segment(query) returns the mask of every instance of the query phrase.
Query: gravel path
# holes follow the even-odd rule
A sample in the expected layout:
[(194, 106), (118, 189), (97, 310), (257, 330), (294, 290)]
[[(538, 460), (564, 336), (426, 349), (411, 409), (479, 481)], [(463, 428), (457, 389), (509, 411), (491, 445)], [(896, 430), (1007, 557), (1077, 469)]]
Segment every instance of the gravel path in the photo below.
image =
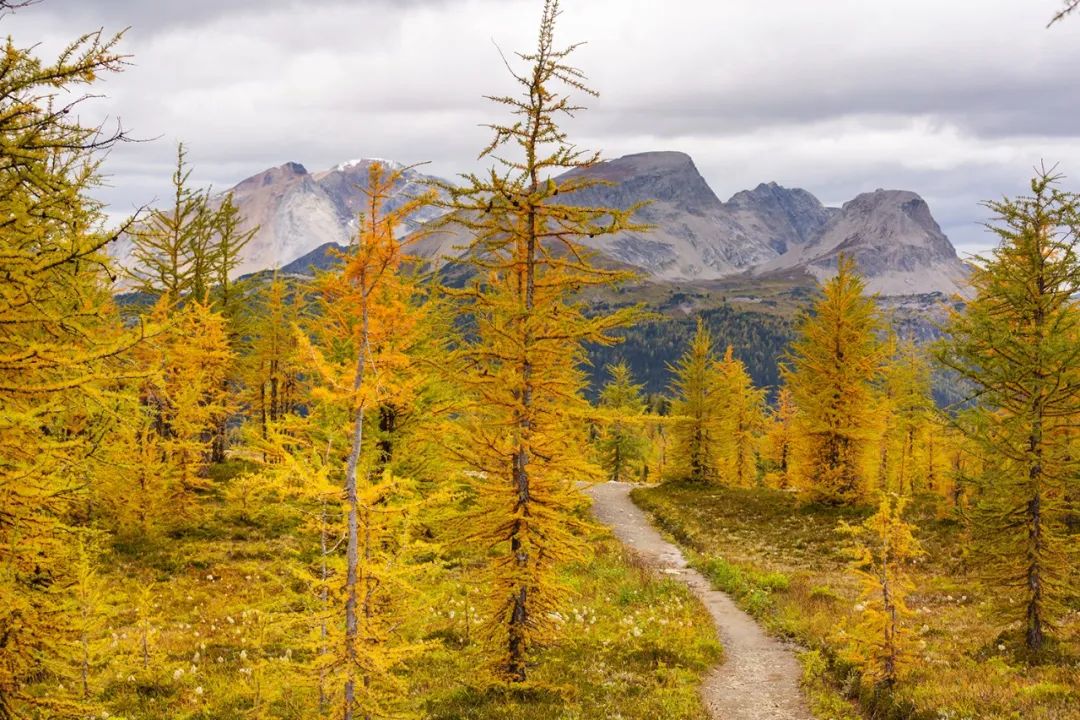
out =
[(593, 512), (599, 520), (610, 527), (621, 542), (639, 554), (656, 571), (676, 578), (687, 584), (711, 614), (723, 645), (726, 660), (706, 676), (701, 692), (711, 717), (718, 720), (813, 720), (799, 686), (801, 669), (789, 646), (766, 635), (753, 619), (737, 607), (729, 596), (713, 589), (702, 575), (688, 566), (680, 550), (662, 538), (650, 523), (645, 513), (632, 502), (629, 495), (632, 485), (609, 482), (590, 487), (586, 491), (594, 500)]

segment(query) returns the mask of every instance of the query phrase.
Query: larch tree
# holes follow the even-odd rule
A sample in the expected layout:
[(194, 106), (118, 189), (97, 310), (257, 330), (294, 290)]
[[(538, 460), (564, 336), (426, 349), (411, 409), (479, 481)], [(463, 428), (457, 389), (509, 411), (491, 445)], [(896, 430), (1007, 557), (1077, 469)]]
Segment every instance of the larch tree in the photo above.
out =
[(777, 395), (776, 404), (766, 421), (763, 439), (763, 454), (766, 467), (765, 484), (770, 487), (785, 490), (792, 487), (792, 460), (796, 456), (795, 441), (796, 410), (789, 389), (781, 387)]
[(911, 630), (904, 622), (911, 612), (906, 603), (907, 596), (914, 588), (907, 569), (911, 562), (924, 554), (914, 535), (914, 527), (903, 519), (908, 498), (882, 492), (877, 512), (860, 525), (852, 526), (842, 522), (839, 529), (851, 538), (852, 569), (861, 580), (862, 613), (851, 633), (848, 651), (852, 659), (864, 667), (864, 676), (876, 683), (893, 686), (911, 663)]
[(121, 70), (124, 60), (117, 50), (118, 38), (97, 33), (85, 35), (63, 49), (55, 61), (43, 61), (9, 37), (0, 58), (0, 351), (0, 718), (83, 716), (94, 710), (80, 699), (41, 689), (78, 684), (65, 657), (81, 632), (70, 610), (78, 586), (79, 562), (71, 548), (78, 542), (75, 511), (85, 498), (84, 460), (98, 452), (107, 436), (119, 368), (116, 360), (135, 339), (124, 332), (108, 291), (113, 272), (104, 248), (115, 236), (98, 230), (105, 221), (99, 204), (88, 197), (98, 183), (99, 153), (124, 137), (78, 123), (84, 88), (105, 73)]
[(878, 337), (882, 324), (873, 299), (864, 294), (865, 285), (850, 258), (840, 257), (837, 274), (822, 286), (822, 296), (800, 320), (797, 333), (781, 372), (799, 413), (798, 429), (802, 454), (798, 486), (813, 500), (838, 504), (855, 503), (865, 498), (869, 489), (873, 460), (869, 455), (879, 422), (875, 388), (887, 355), (887, 347)]
[(162, 461), (167, 465), (171, 498), (178, 518), (195, 509), (196, 493), (208, 488), (204, 470), (211, 459), (215, 431), (231, 411), (231, 399), (226, 391), (225, 379), (234, 361), (224, 317), (203, 302), (193, 301), (179, 307), (169, 305), (165, 294), (148, 316), (151, 326), (161, 329), (154, 343), (143, 344), (136, 354), (138, 365), (145, 375), (139, 389), (143, 408), (158, 436), (153, 440), (160, 449)]
[(630, 369), (624, 361), (607, 367), (610, 380), (600, 393), (598, 405), (603, 412), (601, 420), (605, 425), (598, 443), (601, 464), (610, 480), (622, 483), (632, 478), (635, 469), (639, 467), (645, 458), (647, 442), (642, 425), (645, 406), (641, 385), (634, 384)]
[(211, 275), (214, 285), (213, 298), (218, 309), (235, 325), (243, 297), (243, 287), (238, 285), (233, 277), (242, 260), (243, 251), (258, 232), (259, 227), (243, 228), (244, 220), (231, 192), (226, 194), (210, 218), (211, 232)]
[(138, 290), (157, 298), (164, 297), (168, 306), (177, 305), (185, 295), (191, 294), (199, 301), (206, 302), (212, 270), (212, 260), (207, 257), (209, 241), (212, 231), (212, 213), (208, 206), (208, 195), (205, 190), (192, 188), (190, 181), (191, 170), (186, 163), (186, 154), (183, 144), (177, 146), (177, 165), (172, 177), (172, 200), (169, 205), (151, 210), (147, 218), (131, 231), (134, 265), (129, 271)]
[(759, 440), (765, 426), (765, 389), (755, 388), (744, 363), (734, 356), (733, 348), (729, 345), (717, 367), (717, 376), (721, 406), (721, 476), (726, 483), (738, 487), (750, 487), (756, 483), (759, 451)]
[(414, 381), (408, 349), (423, 311), (412, 304), (416, 289), (401, 270), (405, 255), (395, 231), (409, 216), (432, 200), (431, 192), (390, 205), (389, 200), (407, 168), (386, 169), (379, 163), (372, 163), (356, 243), (345, 252), (341, 270), (320, 277), (321, 314), (313, 343), (300, 339), (318, 377), (312, 398), (327, 412), (340, 407), (340, 421), (347, 429), (336, 445), (346, 453), (343, 473), (345, 549), (344, 582), (340, 590), (340, 620), (329, 634), (335, 640), (321, 665), (340, 681), (342, 715), (346, 720), (393, 716), (404, 697), (395, 670), (412, 649), (393, 642), (396, 602), (402, 595), (403, 570), (396, 557), (402, 546), (393, 536), (395, 521), (404, 511), (396, 501), (409, 492), (384, 462), (371, 419), (385, 403), (406, 404)]
[(960, 426), (989, 459), (980, 477), (975, 523), (987, 577), (995, 586), (1005, 619), (1023, 622), (1025, 645), (1038, 652), (1065, 609), (1062, 604), (1076, 571), (1075, 548), (1069, 546), (1063, 522), (1070, 502), (1074, 502), (1080, 463), (1073, 445), (1073, 432), (1080, 421), (1080, 243), (1080, 198), (1056, 187), (1061, 177), (1044, 169), (1031, 181), (1032, 195), (987, 203), (997, 218), (991, 226), (1000, 242), (989, 258), (976, 260), (970, 280), (975, 295), (963, 311), (953, 314), (948, 339), (940, 348), (938, 359), (972, 385), (979, 406), (957, 418)]
[(882, 459), (878, 482), (883, 491), (909, 494), (929, 488), (919, 486), (931, 482), (932, 470), (935, 466), (933, 457), (928, 455), (930, 437), (929, 432), (934, 410), (931, 388), (930, 366), (923, 353), (912, 340), (904, 340), (897, 343), (892, 357), (885, 363), (882, 375), (884, 391), (883, 414), (887, 415), (886, 425), (881, 437)]
[(254, 319), (250, 322), (247, 352), (242, 360), (242, 381), (244, 389), (244, 401), (258, 425), (263, 439), (267, 439), (269, 427), (286, 416), (299, 412), (305, 397), (303, 366), (299, 352), (297, 329), (300, 324), (303, 301), (298, 290), (291, 291), (285, 280), (275, 273), (270, 283), (261, 288), (256, 296)]
[(679, 475), (696, 483), (713, 482), (719, 478), (719, 446), (722, 438), (721, 411), (718, 395), (721, 389), (711, 333), (699, 317), (695, 334), (687, 351), (669, 370), (672, 374), (671, 391), (674, 398), (671, 411), (675, 423), (671, 429), (673, 466)]
[(633, 227), (630, 210), (572, 204), (573, 194), (599, 182), (577, 171), (597, 163), (599, 154), (583, 152), (570, 144), (558, 122), (580, 110), (567, 93), (596, 94), (585, 85), (582, 72), (567, 63), (576, 46), (558, 48), (553, 40), (559, 2), (548, 0), (544, 5), (536, 51), (517, 56), (528, 68), (522, 72), (510, 70), (521, 94), (491, 98), (511, 112), (512, 120), (490, 126), (495, 136), (480, 156), (493, 158), (496, 165), (484, 174), (466, 174), (460, 187), (450, 186), (452, 218), (469, 236), (467, 258), (476, 274), (471, 284), (451, 293), (461, 301), (463, 317), (475, 339), (460, 349), (461, 381), (472, 397), (462, 410), (465, 442), (461, 445), (462, 460), (472, 472), (474, 503), (469, 535), (473, 542), (491, 549), (486, 581), (485, 634), (495, 676), (511, 682), (526, 682), (531, 649), (552, 636), (557, 626), (552, 619), (565, 594), (556, 577), (558, 564), (583, 552), (572, 511), (581, 498), (573, 483), (597, 476), (598, 469), (588, 462), (586, 426), (591, 410), (583, 396), (583, 343), (613, 343), (610, 331), (628, 321), (630, 310), (608, 315), (588, 314), (576, 294), (585, 287), (612, 283), (622, 275), (593, 265), (583, 241)]

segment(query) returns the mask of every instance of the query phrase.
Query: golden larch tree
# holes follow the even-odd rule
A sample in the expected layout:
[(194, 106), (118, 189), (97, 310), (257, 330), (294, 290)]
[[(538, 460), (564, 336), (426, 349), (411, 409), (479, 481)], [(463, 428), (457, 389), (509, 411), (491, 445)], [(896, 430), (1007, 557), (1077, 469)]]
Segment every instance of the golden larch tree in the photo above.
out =
[(1075, 450), (1074, 433), (1080, 414), (1080, 197), (1057, 188), (1060, 176), (1044, 169), (1031, 182), (1032, 195), (988, 203), (997, 220), (990, 226), (1000, 241), (990, 257), (976, 261), (970, 280), (975, 296), (962, 311), (955, 312), (949, 326), (949, 336), (939, 349), (938, 359), (972, 385), (979, 406), (958, 416), (958, 425), (987, 458), (978, 481), (979, 495), (974, 517), (979, 549), (984, 553), (983, 568), (1006, 620), (1022, 622), (1027, 649), (1039, 651), (1065, 609), (1064, 603), (1076, 574), (1076, 550), (1063, 523), (1073, 501), (1080, 462)]
[(782, 375), (798, 410), (798, 429), (803, 456), (800, 460), (798, 485), (811, 499), (829, 503), (854, 503), (866, 498), (872, 473), (873, 458), (869, 456), (879, 423), (875, 384), (880, 376), (888, 348), (878, 337), (882, 324), (873, 298), (864, 294), (865, 285), (850, 258), (840, 257), (837, 274), (823, 285), (821, 297), (799, 323), (797, 335), (782, 367)]
[(495, 137), (480, 156), (493, 158), (497, 165), (484, 175), (467, 174), (461, 187), (448, 186), (453, 220), (470, 236), (466, 256), (475, 275), (465, 289), (450, 292), (461, 302), (463, 318), (474, 338), (460, 350), (461, 381), (472, 397), (463, 409), (462, 459), (471, 471), (475, 501), (469, 537), (491, 550), (486, 582), (486, 638), (496, 676), (515, 682), (526, 681), (531, 647), (552, 637), (556, 624), (551, 620), (564, 595), (555, 576), (558, 564), (581, 553), (572, 510), (582, 500), (573, 483), (595, 477), (598, 471), (588, 460), (586, 426), (591, 411), (583, 395), (583, 343), (611, 343), (610, 330), (628, 321), (629, 310), (610, 315), (589, 314), (576, 294), (585, 287), (611, 283), (621, 275), (595, 266), (582, 242), (632, 227), (631, 211), (573, 204), (573, 195), (599, 183), (582, 171), (598, 162), (598, 155), (575, 149), (558, 123), (580, 109), (558, 86), (592, 95), (581, 72), (567, 63), (575, 46), (559, 49), (553, 39), (559, 3), (549, 0), (544, 5), (536, 51), (517, 55), (528, 66), (524, 72), (511, 71), (521, 95), (491, 98), (513, 114), (509, 123), (490, 125)]
[(54, 62), (43, 61), (9, 37), (0, 56), (0, 353), (0, 717), (80, 717), (95, 711), (80, 695), (54, 691), (58, 686), (81, 687), (68, 659), (85, 626), (75, 615), (82, 560), (71, 549), (77, 545), (80, 519), (73, 511), (83, 507), (87, 488), (85, 460), (98, 452), (107, 437), (118, 377), (123, 371), (115, 361), (134, 340), (124, 332), (108, 291), (113, 272), (104, 248), (115, 236), (99, 231), (105, 221), (100, 206), (88, 196), (99, 183), (99, 152), (123, 137), (78, 124), (84, 87), (124, 64), (117, 49), (118, 38), (95, 33), (83, 36), (65, 48)]

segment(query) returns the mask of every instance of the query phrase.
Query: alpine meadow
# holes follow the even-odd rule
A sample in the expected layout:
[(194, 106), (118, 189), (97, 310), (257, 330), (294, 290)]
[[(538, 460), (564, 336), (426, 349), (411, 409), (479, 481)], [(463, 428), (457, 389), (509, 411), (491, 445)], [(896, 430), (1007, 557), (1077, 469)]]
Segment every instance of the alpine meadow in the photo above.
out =
[[(1066, 69), (1080, 61), (1076, 0), (882, 3), (620, 2), (613, 0), (276, 0), (166, 5), (138, 0), (0, 0), (6, 46), (0, 62), (0, 720), (373, 720), (409, 718), (440, 720), (1080, 720), (1080, 197), (1068, 173), (1080, 172), (1080, 135), (1062, 119), (1080, 111), (1080, 94)], [(399, 158), (331, 162), (356, 145)], [(758, 180), (768, 174), (818, 186), (831, 205), (804, 189)], [(327, 164), (320, 171), (280, 157), (293, 151)], [(918, 183), (928, 192), (866, 187)]]

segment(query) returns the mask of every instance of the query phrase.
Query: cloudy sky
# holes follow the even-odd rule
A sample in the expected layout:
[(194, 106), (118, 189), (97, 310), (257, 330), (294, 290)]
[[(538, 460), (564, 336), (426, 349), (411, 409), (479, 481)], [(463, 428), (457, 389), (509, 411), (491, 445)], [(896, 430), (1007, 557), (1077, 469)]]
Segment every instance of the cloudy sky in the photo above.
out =
[[(563, 0), (562, 41), (587, 41), (574, 58), (602, 94), (568, 127), (578, 145), (602, 150), (607, 157), (662, 148), (688, 152), (721, 199), (766, 180), (806, 188), (830, 205), (879, 187), (911, 189), (923, 195), (960, 252), (977, 251), (989, 245), (980, 200), (1022, 192), (1035, 164), (1055, 161), (1080, 190), (1080, 17), (1044, 29), (1061, 0)], [(131, 54), (131, 67), (97, 87), (106, 96), (82, 110), (87, 120), (117, 116), (135, 136), (152, 140), (115, 149), (106, 164), (110, 186), (101, 195), (119, 213), (164, 196), (177, 140), (186, 142), (197, 180), (224, 188), (268, 167), (295, 160), (316, 171), (356, 157), (382, 157), (408, 162), (430, 161), (429, 172), (446, 176), (476, 167), (476, 154), (488, 137), (481, 124), (501, 117), (482, 96), (512, 90), (496, 49), (528, 49), (534, 40), (540, 0), (47, 0), (0, 20), (0, 31), (46, 55), (87, 29), (127, 30), (121, 49)]]

